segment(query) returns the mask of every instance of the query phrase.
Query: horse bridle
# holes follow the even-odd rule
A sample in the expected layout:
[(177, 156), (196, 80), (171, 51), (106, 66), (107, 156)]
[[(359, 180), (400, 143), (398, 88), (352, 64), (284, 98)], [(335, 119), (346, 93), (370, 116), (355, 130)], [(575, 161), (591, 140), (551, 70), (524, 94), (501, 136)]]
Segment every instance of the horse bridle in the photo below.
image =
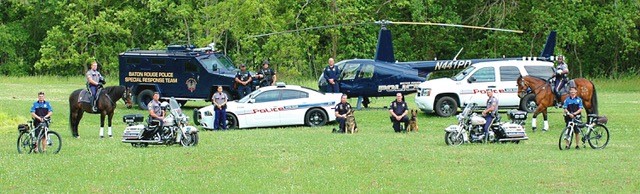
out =
[[(533, 89), (525, 82), (524, 78), (520, 81), (523, 83), (520, 83), (528, 88), (526, 89), (531, 89), (533, 93), (537, 95), (537, 92), (536, 91), (541, 88), (545, 86), (548, 86), (549, 84), (550, 83), (546, 83), (539, 86)], [(524, 94), (524, 89), (523, 92), (520, 92)]]

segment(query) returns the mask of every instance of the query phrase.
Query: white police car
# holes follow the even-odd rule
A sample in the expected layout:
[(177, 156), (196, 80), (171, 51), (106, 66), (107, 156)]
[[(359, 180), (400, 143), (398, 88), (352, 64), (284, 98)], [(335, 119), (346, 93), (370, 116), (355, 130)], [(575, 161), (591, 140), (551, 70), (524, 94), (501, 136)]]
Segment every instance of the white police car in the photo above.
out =
[(516, 81), (519, 76), (524, 76), (529, 75), (547, 79), (551, 77), (554, 73), (553, 62), (539, 61), (529, 61), (512, 60), (508, 61), (500, 61), (476, 63), (463, 70), (453, 77), (449, 78), (442, 78), (425, 81), (418, 86), (418, 92), (415, 99), (418, 108), (427, 113), (435, 112), (437, 115), (446, 117), (455, 115), (459, 107), (461, 108), (465, 103), (476, 103), (482, 107), (484, 107), (488, 98), (486, 94), (486, 89), (492, 88), (494, 92), (494, 96), (498, 98), (500, 109), (507, 108), (518, 108), (530, 112), (536, 109), (535, 96), (530, 94), (521, 99), (517, 96), (517, 85)]
[[(335, 120), (335, 105), (340, 102), (342, 93), (328, 93), (324, 94), (312, 89), (299, 86), (289, 85), (284, 85), (284, 83), (277, 83), (277, 86), (271, 86), (260, 88), (254, 91), (240, 100), (228, 102), (226, 111), (227, 119), (227, 126), (230, 128), (240, 128), (263, 127), (293, 125), (321, 126), (327, 123)], [(213, 129), (214, 115), (214, 106), (212, 105), (195, 110), (195, 116), (202, 127), (209, 129)]]

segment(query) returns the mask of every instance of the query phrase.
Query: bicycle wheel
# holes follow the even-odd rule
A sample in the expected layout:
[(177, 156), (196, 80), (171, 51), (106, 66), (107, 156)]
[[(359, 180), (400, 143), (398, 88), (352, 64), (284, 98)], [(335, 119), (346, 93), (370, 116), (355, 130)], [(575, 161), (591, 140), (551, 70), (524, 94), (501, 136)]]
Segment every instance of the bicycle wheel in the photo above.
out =
[[(562, 150), (568, 149), (571, 147), (573, 139), (574, 139), (574, 133), (571, 132), (571, 128), (570, 127), (566, 127), (562, 132), (560, 135), (558, 143), (559, 149)], [(569, 141), (568, 148), (564, 146), (566, 146), (565, 140), (567, 140)]]
[(17, 147), (18, 153), (22, 154), (23, 153), (32, 153), (34, 148), (36, 147), (31, 143), (31, 139), (29, 133), (23, 133), (25, 132), (21, 133), (20, 134), (17, 140)]
[(44, 145), (40, 142), (38, 142), (38, 149), (41, 153), (50, 154), (58, 154), (61, 149), (62, 141), (58, 133), (54, 131), (48, 131), (47, 136), (48, 136), (47, 140)]
[(587, 134), (588, 138), (588, 142), (591, 148), (596, 149), (602, 149), (606, 147), (609, 141), (609, 131), (606, 126), (605, 126), (601, 124), (596, 124), (591, 131)]

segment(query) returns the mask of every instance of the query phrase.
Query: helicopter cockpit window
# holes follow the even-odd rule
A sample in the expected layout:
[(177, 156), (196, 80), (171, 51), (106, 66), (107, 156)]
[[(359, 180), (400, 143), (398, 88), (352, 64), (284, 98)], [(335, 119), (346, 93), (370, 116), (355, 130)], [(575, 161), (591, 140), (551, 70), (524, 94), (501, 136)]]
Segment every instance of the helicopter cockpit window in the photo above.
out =
[(475, 72), (471, 77), (475, 78), (475, 82), (494, 82), (495, 80), (495, 71), (493, 67), (484, 67)]
[(470, 66), (468, 67), (462, 71), (461, 71), (453, 77), (451, 78), (455, 81), (459, 81), (463, 79), (465, 77), (472, 71), (476, 68), (474, 66)]
[(360, 64), (345, 64), (344, 68), (342, 69), (341, 70), (341, 80), (354, 80), (357, 74), (357, 70)]
[(360, 75), (359, 77), (363, 79), (368, 79), (373, 77), (374, 72), (374, 68), (375, 66), (371, 64), (364, 64), (362, 68), (361, 67)]

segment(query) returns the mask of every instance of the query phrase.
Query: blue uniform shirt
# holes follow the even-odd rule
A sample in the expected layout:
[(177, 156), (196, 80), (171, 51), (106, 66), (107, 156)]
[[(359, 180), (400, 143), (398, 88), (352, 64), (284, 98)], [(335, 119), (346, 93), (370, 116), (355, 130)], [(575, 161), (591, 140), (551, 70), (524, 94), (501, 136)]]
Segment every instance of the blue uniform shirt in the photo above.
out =
[(392, 110), (395, 114), (399, 116), (403, 114), (404, 112), (408, 110), (408, 108), (406, 102), (397, 102), (397, 100), (394, 100), (391, 104), (389, 110)]
[(344, 103), (340, 102), (342, 103), (338, 103), (335, 107), (336, 112), (341, 115), (345, 114), (351, 110), (351, 106), (348, 102)]
[(327, 66), (324, 70), (324, 77), (326, 81), (327, 79), (327, 84), (329, 79), (334, 79), (334, 81), (337, 81), (339, 76), (340, 72), (337, 66), (334, 65), (332, 69), (330, 66)]
[(32, 107), (31, 108), (30, 112), (42, 117), (42, 116), (46, 116), (48, 113), (53, 111), (51, 106), (48, 101), (39, 102), (41, 101), (38, 101), (34, 102)]
[(579, 96), (574, 97), (576, 98), (571, 98), (571, 96), (570, 96), (566, 98), (563, 105), (563, 108), (568, 110), (570, 112), (574, 112), (580, 109), (583, 109), (583, 105), (582, 100)]

